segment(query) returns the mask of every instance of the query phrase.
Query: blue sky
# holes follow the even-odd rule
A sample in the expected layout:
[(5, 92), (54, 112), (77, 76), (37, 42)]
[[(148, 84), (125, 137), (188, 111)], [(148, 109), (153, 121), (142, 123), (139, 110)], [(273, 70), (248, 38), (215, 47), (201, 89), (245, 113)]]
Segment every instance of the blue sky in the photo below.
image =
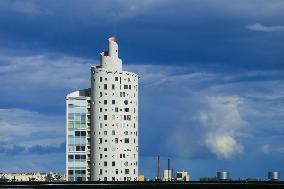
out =
[(284, 21), (284, 2), (280, 0), (201, 0), (174, 1), (166, 0), (123, 0), (119, 1), (73, 0), (50, 1), (24, 0), (1, 0), (0, 5), (0, 167), (0, 172), (39, 171), (65, 171), (65, 96), (70, 92), (90, 86), (90, 66), (98, 63), (98, 53), (107, 48), (107, 38), (115, 34), (120, 48), (120, 55), (124, 64), (124, 69), (136, 72), (141, 76), (140, 84), (139, 111), (140, 173), (152, 179), (156, 174), (156, 155), (162, 155), (162, 168), (166, 168), (166, 159), (171, 157), (175, 170), (188, 170), (193, 180), (205, 176), (214, 176), (217, 170), (229, 170), (233, 178), (255, 177), (265, 179), (268, 170), (277, 170), (284, 173)]

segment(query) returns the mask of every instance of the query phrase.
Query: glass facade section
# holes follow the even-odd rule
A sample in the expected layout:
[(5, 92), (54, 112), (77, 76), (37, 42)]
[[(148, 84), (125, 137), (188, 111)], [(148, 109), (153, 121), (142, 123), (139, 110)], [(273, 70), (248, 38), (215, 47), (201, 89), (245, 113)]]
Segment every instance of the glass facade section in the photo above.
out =
[(87, 160), (86, 162), (87, 154), (87, 135), (86, 137), (87, 129), (87, 117), (88, 105), (87, 98), (83, 96), (67, 96), (66, 106), (67, 108), (66, 116), (67, 136), (67, 144), (66, 170), (68, 181), (84, 181), (88, 180), (87, 175)]

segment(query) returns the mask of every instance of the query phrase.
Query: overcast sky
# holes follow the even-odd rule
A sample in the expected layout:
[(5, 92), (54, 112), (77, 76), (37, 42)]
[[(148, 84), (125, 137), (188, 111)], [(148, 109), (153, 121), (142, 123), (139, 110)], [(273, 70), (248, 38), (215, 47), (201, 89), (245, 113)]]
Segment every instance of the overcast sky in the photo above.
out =
[(139, 172), (149, 178), (156, 177), (156, 155), (162, 155), (162, 169), (166, 168), (167, 158), (172, 158), (174, 170), (188, 170), (193, 180), (205, 176), (212, 177), (220, 170), (230, 171), (232, 179), (254, 177), (266, 179), (267, 171), (276, 170), (284, 173), (284, 19), (284, 0), (182, 0), (178, 1), (164, 0), (110, 0), (106, 1), (86, 0), (51, 0), (47, 1), (33, 0), (0, 0), (0, 172), (41, 171), (65, 171), (65, 96), (72, 91), (90, 87), (90, 66), (98, 63), (99, 53), (107, 48), (107, 37), (116, 36), (125, 70), (136, 72), (140, 75), (139, 102)]

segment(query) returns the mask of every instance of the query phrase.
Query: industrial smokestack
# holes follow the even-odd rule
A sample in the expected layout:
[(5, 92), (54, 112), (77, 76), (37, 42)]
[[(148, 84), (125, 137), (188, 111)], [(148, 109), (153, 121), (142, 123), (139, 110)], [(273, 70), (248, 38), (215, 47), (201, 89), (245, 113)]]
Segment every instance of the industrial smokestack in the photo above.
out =
[(168, 159), (168, 181), (170, 181), (170, 159)]
[(160, 180), (160, 156), (158, 154), (158, 165), (157, 169), (158, 167), (157, 174), (157, 180)]
[(172, 164), (171, 167), (171, 178), (175, 178), (174, 172), (173, 161), (170, 163)]

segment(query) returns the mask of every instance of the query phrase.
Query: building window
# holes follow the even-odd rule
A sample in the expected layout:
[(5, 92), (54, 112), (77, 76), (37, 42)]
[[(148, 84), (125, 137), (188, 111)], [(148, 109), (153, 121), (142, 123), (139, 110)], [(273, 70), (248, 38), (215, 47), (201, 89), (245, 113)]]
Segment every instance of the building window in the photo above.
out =
[(129, 169), (125, 169), (125, 174), (129, 174)]
[(75, 131), (75, 136), (86, 136), (86, 131)]
[(107, 100), (104, 100), (104, 104), (106, 105), (107, 104)]
[(125, 112), (129, 112), (129, 108), (125, 108)]
[(124, 89), (128, 89), (128, 85), (124, 85)]
[(112, 164), (112, 166), (115, 166), (115, 161), (113, 161)]
[(100, 97), (102, 97), (102, 92), (100, 92)]
[(85, 151), (85, 146), (76, 146), (76, 151)]
[(115, 77), (115, 81), (118, 81), (118, 77)]
[(104, 181), (107, 181), (107, 177), (104, 177)]
[(107, 84), (104, 84), (104, 88), (106, 91), (107, 87)]
[(100, 159), (102, 159), (102, 154), (100, 154)]
[(69, 113), (68, 116), (69, 121), (70, 120), (74, 120), (74, 114), (73, 113)]
[(107, 115), (104, 115), (104, 120), (107, 120)]
[(124, 120), (131, 120), (131, 115), (124, 115)]
[(68, 170), (68, 174), (71, 175), (75, 174), (74, 173), (74, 170)]
[(115, 85), (113, 83), (112, 85), (112, 90), (116, 89), (115, 88)]
[(68, 155), (68, 159), (71, 160), (75, 159), (74, 158), (74, 156), (72, 155)]
[(107, 151), (107, 148), (104, 148), (104, 151)]
[(102, 112), (102, 108), (100, 108), (100, 112)]
[(102, 77), (100, 77), (100, 82), (102, 82)]
[(68, 104), (68, 108), (74, 108), (74, 104)]
[(120, 97), (125, 97), (125, 92), (120, 92)]
[(128, 100), (125, 100), (124, 103), (126, 105), (128, 105)]
[(116, 174), (118, 174), (118, 169), (116, 169)]
[(129, 143), (129, 138), (125, 138), (124, 141), (125, 143)]
[(112, 104), (115, 104), (115, 100), (112, 100)]
[(75, 136), (80, 136), (80, 131), (75, 131)]
[(115, 143), (118, 143), (118, 138), (115, 138)]
[(115, 112), (118, 112), (118, 107), (116, 107), (115, 110)]
[(115, 135), (115, 130), (112, 130), (112, 135)]
[(107, 131), (104, 131), (104, 135), (107, 135)]
[(76, 181), (82, 181), (83, 180), (82, 177), (76, 177)]
[(107, 161), (104, 161), (104, 166), (107, 166)]
[(99, 174), (102, 175), (102, 169), (100, 169)]
[(102, 138), (99, 138), (99, 144), (102, 144)]
[(131, 85), (129, 85), (129, 89), (131, 89)]

